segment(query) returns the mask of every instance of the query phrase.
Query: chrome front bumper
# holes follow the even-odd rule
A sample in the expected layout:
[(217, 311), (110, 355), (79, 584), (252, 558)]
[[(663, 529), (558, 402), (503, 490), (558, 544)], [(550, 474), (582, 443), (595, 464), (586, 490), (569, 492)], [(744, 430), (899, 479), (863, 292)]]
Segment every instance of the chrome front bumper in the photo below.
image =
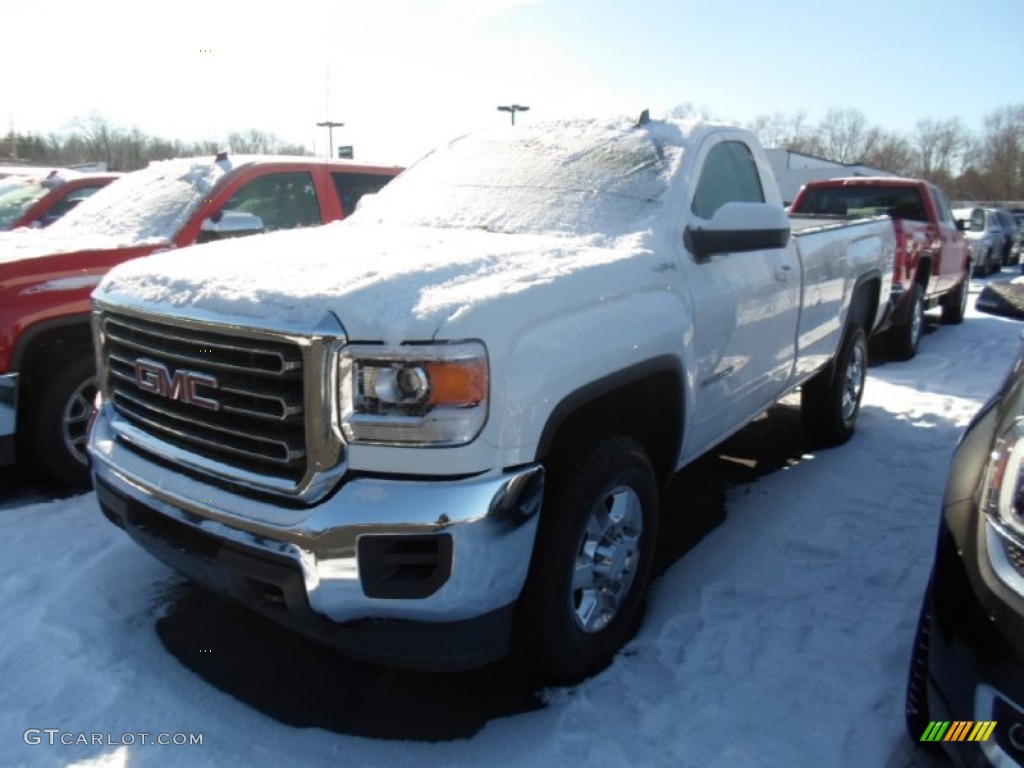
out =
[[(456, 480), (399, 480), (354, 478), (314, 507), (292, 508), (248, 496), (242, 496), (163, 466), (118, 442), (110, 428), (106, 405), (95, 420), (89, 447), (96, 486), (112, 490), (118, 497), (212, 540), (230, 543), (233, 549), (290, 563), (299, 572), (310, 609), (336, 624), (377, 618), (424, 622), (455, 622), (477, 617), (515, 603), (525, 580), (535, 539), (543, 482), (543, 471), (538, 464), (510, 472)], [(432, 593), (423, 597), (368, 597), (363, 582), (371, 563), (360, 562), (360, 541), (366, 537), (420, 537), (433, 534), (450, 536), (450, 573)]]
[(15, 463), (15, 450), (14, 445), (17, 423), (17, 414), (18, 374), (14, 373), (0, 375), (0, 466), (9, 465)]

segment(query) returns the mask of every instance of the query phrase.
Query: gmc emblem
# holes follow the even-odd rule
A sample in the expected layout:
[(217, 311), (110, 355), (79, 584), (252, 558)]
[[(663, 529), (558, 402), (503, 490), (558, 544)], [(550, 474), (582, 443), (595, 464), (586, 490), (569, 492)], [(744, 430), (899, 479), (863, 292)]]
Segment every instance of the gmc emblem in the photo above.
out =
[(196, 390), (199, 385), (214, 389), (218, 389), (218, 380), (213, 376), (197, 372), (180, 369), (172, 373), (164, 364), (145, 358), (135, 360), (134, 368), (136, 385), (143, 391), (188, 404), (215, 411), (220, 409), (220, 403), (215, 400), (199, 395)]

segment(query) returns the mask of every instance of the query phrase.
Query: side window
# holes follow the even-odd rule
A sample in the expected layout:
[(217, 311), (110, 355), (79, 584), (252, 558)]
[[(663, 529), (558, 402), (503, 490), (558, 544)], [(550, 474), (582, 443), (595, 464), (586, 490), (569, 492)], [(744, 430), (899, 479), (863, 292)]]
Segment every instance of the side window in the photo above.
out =
[(87, 186), (78, 188), (67, 195), (53, 206), (41, 217), (40, 222), (41, 226), (47, 226), (60, 218), (83, 200), (89, 197), (101, 188), (101, 186)]
[(935, 202), (940, 221), (952, 225), (954, 224), (952, 211), (948, 201), (944, 193), (940, 190), (936, 188), (931, 188), (933, 202)]
[(254, 214), (260, 217), (267, 232), (278, 230), (320, 225), (321, 221), (320, 210), (311, 174), (304, 172), (266, 174), (250, 181), (237, 191), (223, 208), (223, 212), (242, 212)]
[(755, 161), (748, 147), (739, 141), (727, 141), (715, 145), (708, 154), (697, 185), (692, 206), (693, 213), (704, 219), (710, 219), (721, 206), (728, 202), (764, 202), (763, 190)]
[(376, 174), (332, 172), (331, 176), (340, 199), (345, 216), (351, 215), (354, 211), (359, 200), (364, 194), (371, 194), (376, 192), (391, 180), (392, 176)]

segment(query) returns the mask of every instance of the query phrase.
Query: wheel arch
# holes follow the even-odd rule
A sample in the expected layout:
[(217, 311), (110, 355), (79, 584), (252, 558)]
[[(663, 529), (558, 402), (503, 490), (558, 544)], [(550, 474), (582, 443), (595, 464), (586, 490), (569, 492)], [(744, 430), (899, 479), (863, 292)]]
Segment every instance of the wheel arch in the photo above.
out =
[(564, 397), (552, 410), (542, 431), (537, 450), (537, 460), (543, 462), (567, 453), (582, 442), (598, 434), (617, 433), (637, 440), (648, 452), (660, 485), (665, 487), (674, 473), (682, 445), (684, 408), (684, 375), (679, 360), (666, 354), (614, 372), (581, 387)]
[(28, 386), (39, 367), (54, 356), (66, 351), (93, 345), (90, 315), (75, 315), (42, 321), (30, 326), (21, 336), (14, 350), (11, 360), (11, 369), (21, 372), (21, 386)]
[(878, 319), (878, 310), (882, 299), (881, 294), (882, 279), (880, 274), (874, 271), (860, 277), (855, 284), (852, 292), (847, 322), (863, 328), (865, 332), (870, 334)]

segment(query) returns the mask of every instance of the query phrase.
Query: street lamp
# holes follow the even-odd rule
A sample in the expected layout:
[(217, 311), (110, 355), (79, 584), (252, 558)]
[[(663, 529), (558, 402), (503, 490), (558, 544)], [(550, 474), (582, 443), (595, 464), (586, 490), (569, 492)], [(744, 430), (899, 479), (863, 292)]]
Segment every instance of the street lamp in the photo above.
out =
[(333, 157), (334, 150), (333, 139), (333, 127), (343, 127), (345, 123), (326, 120), (315, 124), (319, 127), (327, 127), (329, 132), (329, 146), (327, 156), (329, 158)]
[(516, 104), (509, 105), (500, 105), (496, 108), (500, 111), (509, 112), (511, 117), (511, 125), (515, 126), (515, 113), (521, 111), (527, 111), (531, 108), (528, 106)]

